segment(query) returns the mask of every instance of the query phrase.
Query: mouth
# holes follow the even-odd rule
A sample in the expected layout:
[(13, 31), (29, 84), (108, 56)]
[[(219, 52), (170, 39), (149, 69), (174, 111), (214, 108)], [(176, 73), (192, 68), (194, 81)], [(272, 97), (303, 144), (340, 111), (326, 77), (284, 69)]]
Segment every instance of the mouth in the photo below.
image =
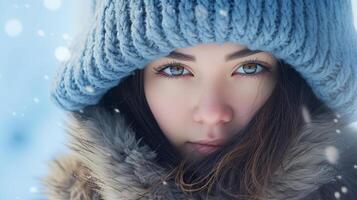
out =
[(210, 154), (218, 150), (221, 146), (222, 145), (213, 145), (205, 144), (193, 143), (189, 143), (189, 144), (193, 150), (194, 149), (197, 152), (201, 154), (206, 155)]

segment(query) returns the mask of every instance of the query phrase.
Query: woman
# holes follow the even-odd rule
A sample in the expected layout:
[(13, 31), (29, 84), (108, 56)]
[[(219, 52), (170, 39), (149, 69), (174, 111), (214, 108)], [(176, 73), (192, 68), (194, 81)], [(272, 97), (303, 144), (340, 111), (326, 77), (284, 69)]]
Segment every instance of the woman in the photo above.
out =
[(68, 112), (71, 153), (57, 158), (52, 164), (51, 172), (45, 179), (46, 193), (50, 199), (292, 199), (355, 199), (357, 195), (357, 161), (354, 157), (356, 138), (344, 131), (345, 126), (354, 120), (357, 104), (354, 98), (357, 92), (355, 61), (357, 53), (357, 38), (352, 22), (351, 2), (345, 1), (179, 1), (99, 1), (95, 9), (95, 18), (77, 55), (61, 68), (53, 85), (52, 96), (55, 103)]

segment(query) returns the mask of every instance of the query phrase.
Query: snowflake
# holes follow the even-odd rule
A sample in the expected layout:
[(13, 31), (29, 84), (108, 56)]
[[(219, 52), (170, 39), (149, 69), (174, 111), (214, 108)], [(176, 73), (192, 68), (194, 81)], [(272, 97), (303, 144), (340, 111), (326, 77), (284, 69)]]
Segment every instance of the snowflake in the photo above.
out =
[(92, 93), (94, 92), (94, 88), (91, 86), (86, 86), (85, 89), (87, 92)]
[(62, 3), (61, 0), (44, 0), (43, 3), (43, 4), (48, 10), (52, 10), (53, 11), (58, 10), (61, 6)]
[(222, 8), (219, 12), (220, 15), (226, 17), (227, 15), (227, 11), (226, 10), (222, 10)]
[(341, 188), (342, 193), (347, 193), (348, 189), (347, 191), (347, 187), (343, 186)]
[(11, 37), (15, 37), (19, 35), (21, 32), (22, 34), (23, 28), (22, 23), (17, 19), (12, 19), (8, 20), (5, 24), (5, 31), (7, 35)]
[(63, 35), (62, 33), (62, 38), (65, 40), (70, 40), (71, 38), (68, 33), (64, 33)]
[(341, 196), (339, 192), (335, 192), (334, 194), (336, 199), (339, 199)]
[(63, 62), (68, 61), (70, 59), (71, 55), (71, 53), (67, 47), (60, 46), (56, 48), (55, 52), (55, 56), (58, 61)]
[(329, 147), (326, 147), (325, 151), (325, 155), (327, 159), (330, 163), (335, 164), (337, 162), (338, 156), (338, 149), (336, 147), (332, 146), (327, 146)]
[(32, 187), (28, 190), (32, 193), (37, 193), (38, 191), (38, 189), (37, 188), (33, 186), (34, 187)]
[(37, 33), (40, 37), (44, 37), (45, 36), (45, 32), (43, 30), (39, 29), (37, 32)]
[(36, 97), (34, 99), (33, 97), (33, 101), (36, 103), (39, 103), (39, 99)]

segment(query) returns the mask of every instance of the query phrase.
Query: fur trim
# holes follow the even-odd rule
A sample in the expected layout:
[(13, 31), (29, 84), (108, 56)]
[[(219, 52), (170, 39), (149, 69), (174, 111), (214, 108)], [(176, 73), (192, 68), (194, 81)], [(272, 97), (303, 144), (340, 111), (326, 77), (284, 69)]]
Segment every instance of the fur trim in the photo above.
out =
[[(161, 181), (169, 173), (154, 161), (156, 153), (147, 146), (139, 145), (139, 141), (135, 139), (135, 134), (119, 113), (114, 116), (98, 108), (92, 107), (83, 114), (71, 113), (69, 119), (68, 132), (71, 136), (70, 147), (73, 151), (72, 155), (62, 157), (54, 161), (54, 165), (51, 169), (51, 174), (47, 177), (45, 182), (47, 186), (50, 199), (130, 199), (192, 199), (179, 189), (175, 183)], [(266, 193), (266, 200), (291, 200), (310, 199), (312, 195), (316, 196), (320, 187), (328, 183), (335, 182), (337, 173), (334, 166), (327, 161), (325, 152), (327, 147), (334, 147), (338, 138), (335, 131), (340, 125), (333, 122), (333, 118), (329, 117), (318, 118), (304, 126), (298, 138), (291, 146), (282, 164), (270, 181)], [(81, 174), (84, 179), (73, 177), (73, 174)], [(153, 190), (146, 190), (154, 185)], [(88, 175), (90, 179), (85, 179)]]
[(97, 200), (101, 199), (99, 193), (96, 192), (97, 187), (92, 181), (89, 173), (81, 163), (73, 155), (69, 156), (68, 155), (64, 156), (64, 155), (56, 159), (50, 163), (50, 174), (43, 180), (44, 184), (48, 186), (46, 193), (46, 196), (50, 199), (56, 200), (63, 199), (72, 200), (76, 199), (87, 200)]

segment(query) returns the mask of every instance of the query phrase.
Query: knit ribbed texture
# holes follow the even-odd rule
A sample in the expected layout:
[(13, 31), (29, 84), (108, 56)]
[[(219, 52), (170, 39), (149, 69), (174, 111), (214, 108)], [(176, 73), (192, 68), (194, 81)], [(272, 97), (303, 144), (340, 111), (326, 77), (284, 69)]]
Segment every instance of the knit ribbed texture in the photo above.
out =
[(293, 66), (295, 70), (301, 74), (312, 88), (317, 97), (325, 102), (332, 109), (341, 115), (354, 113), (357, 109), (357, 66), (357, 35), (353, 24), (352, 9), (350, 0), (203, 0), (103, 0), (96, 3), (93, 22), (87, 33), (85, 40), (71, 59), (60, 68), (53, 83), (51, 95), (55, 103), (65, 110), (78, 110), (88, 105), (97, 104), (103, 95), (111, 88), (119, 84), (121, 80), (138, 68), (142, 69), (148, 62), (166, 55), (177, 48), (183, 48), (202, 43), (222, 43), (229, 42), (242, 44), (253, 50), (259, 50), (271, 52), (276, 58), (281, 59)]

